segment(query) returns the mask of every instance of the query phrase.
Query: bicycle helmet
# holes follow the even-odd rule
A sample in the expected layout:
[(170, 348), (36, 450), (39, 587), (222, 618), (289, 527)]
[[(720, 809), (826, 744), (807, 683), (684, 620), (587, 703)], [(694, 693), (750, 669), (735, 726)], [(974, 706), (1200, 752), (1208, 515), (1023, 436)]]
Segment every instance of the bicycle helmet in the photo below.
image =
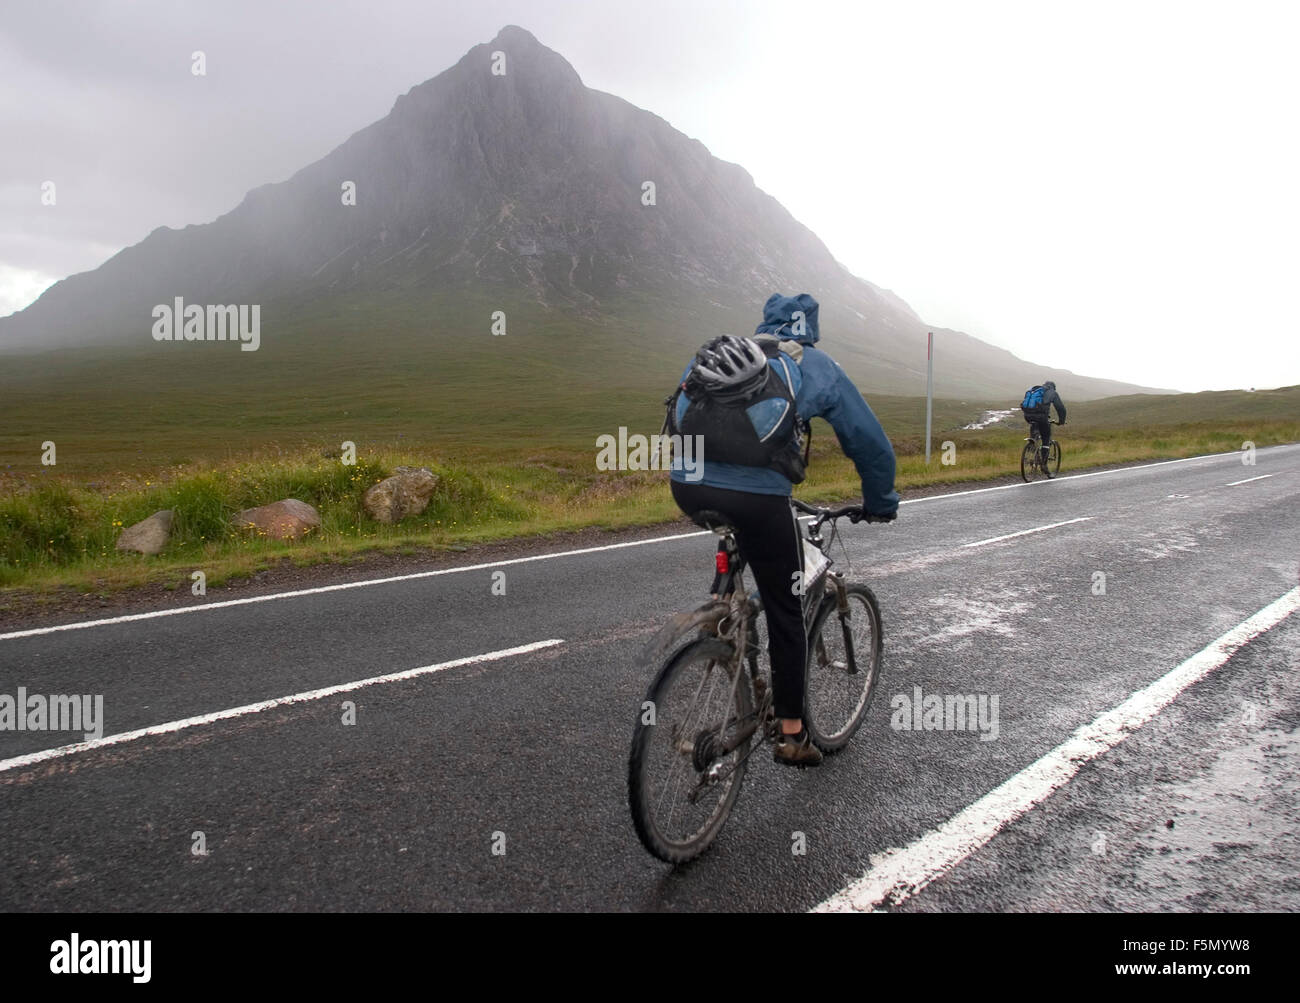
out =
[(767, 359), (759, 345), (751, 338), (725, 335), (708, 341), (697, 353), (694, 369), (699, 378), (710, 390), (743, 393), (756, 389), (766, 377)]

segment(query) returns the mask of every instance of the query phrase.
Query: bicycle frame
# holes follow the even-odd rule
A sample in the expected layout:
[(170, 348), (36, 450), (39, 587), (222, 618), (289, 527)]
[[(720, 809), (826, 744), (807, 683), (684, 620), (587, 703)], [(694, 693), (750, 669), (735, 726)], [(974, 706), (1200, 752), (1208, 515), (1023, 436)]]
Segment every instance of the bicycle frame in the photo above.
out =
[[(1043, 460), (1042, 455), (1043, 443), (1036, 425), (1030, 425), (1030, 433), (1025, 440), (1026, 445), (1032, 443), (1034, 447), (1034, 454), (1033, 463), (1036, 468), (1047, 472), (1047, 461)], [(1048, 418), (1049, 425), (1060, 425), (1055, 419)], [(1056, 442), (1054, 437), (1052, 443)]]
[[(735, 706), (736, 689), (739, 685), (749, 653), (750, 627), (755, 612), (744, 584), (745, 562), (740, 554), (733, 530), (728, 527), (716, 531), (720, 537), (715, 559), (715, 602), (727, 602), (727, 611), (714, 622), (713, 631), (721, 640), (730, 642), (734, 648), (732, 683), (727, 706)], [(828, 592), (833, 591), (838, 615), (842, 618), (849, 613), (848, 594), (843, 573), (835, 569), (820, 530), (829, 516), (818, 512), (818, 517), (801, 536), (801, 544), (816, 546), (829, 563), (802, 593), (801, 601), (805, 634), (809, 631), (818, 611), (832, 597)], [(759, 690), (760, 675), (753, 675), (753, 720), (744, 724), (729, 742), (725, 736), (729, 720), (719, 726), (718, 742), (724, 756), (750, 740), (764, 722), (771, 698), (770, 686), (764, 684), (762, 694)], [(851, 672), (857, 672), (851, 633), (845, 634)], [(726, 774), (708, 778), (712, 783)]]
[[(628, 759), (628, 792), (633, 824), (644, 846), (657, 858), (676, 865), (695, 858), (707, 848), (731, 812), (751, 756), (780, 733), (769, 661), (759, 664), (761, 599), (745, 581), (746, 561), (742, 558), (734, 528), (723, 513), (697, 510), (694, 521), (719, 535), (710, 600), (691, 612), (677, 614), (660, 631), (647, 653), (663, 654), (636, 727)], [(881, 640), (880, 613), (876, 599), (865, 583), (849, 582), (827, 553), (836, 536), (836, 519), (859, 516), (860, 508), (815, 509), (791, 498), (790, 507), (814, 516), (808, 525), (798, 522), (800, 546), (818, 548), (820, 558), (803, 562), (805, 585), (800, 605), (809, 647), (804, 698), (823, 697), (812, 716), (804, 715), (810, 740), (828, 757), (844, 748), (864, 719), (879, 673)], [(674, 804), (700, 806), (704, 811), (675, 817)], [(832, 524), (828, 544), (821, 531), (828, 521)], [(808, 695), (817, 679), (816, 695)], [(664, 715), (655, 721), (655, 707)]]

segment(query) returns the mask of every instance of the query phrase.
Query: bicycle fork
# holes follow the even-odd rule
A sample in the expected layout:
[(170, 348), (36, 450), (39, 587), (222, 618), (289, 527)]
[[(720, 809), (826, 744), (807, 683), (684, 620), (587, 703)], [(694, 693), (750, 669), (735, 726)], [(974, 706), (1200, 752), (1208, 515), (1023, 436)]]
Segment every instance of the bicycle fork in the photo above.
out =
[[(839, 621), (845, 647), (846, 669), (847, 674), (858, 674), (853, 634), (850, 627), (851, 613), (843, 572), (833, 571), (831, 575), (831, 583), (835, 589), (836, 607), (836, 614)], [(822, 665), (826, 665), (826, 653), (820, 632), (817, 643), (819, 649), (817, 653)]]

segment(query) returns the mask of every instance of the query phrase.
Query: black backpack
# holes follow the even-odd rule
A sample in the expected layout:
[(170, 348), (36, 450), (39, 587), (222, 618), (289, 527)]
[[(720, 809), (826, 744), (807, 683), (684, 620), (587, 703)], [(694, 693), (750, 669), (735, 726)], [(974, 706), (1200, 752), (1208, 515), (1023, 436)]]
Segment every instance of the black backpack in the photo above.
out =
[[(759, 342), (769, 361), (765, 380), (755, 389), (741, 396), (715, 393), (698, 378), (693, 367), (676, 391), (663, 401), (667, 409), (664, 430), (674, 436), (700, 436), (704, 446), (703, 458), (710, 461), (774, 469), (796, 484), (805, 480), (812, 429), (797, 414), (792, 384), (794, 361), (781, 352), (776, 342), (765, 339)], [(687, 401), (683, 410), (680, 406), (681, 397)], [(784, 380), (776, 367), (784, 368)]]

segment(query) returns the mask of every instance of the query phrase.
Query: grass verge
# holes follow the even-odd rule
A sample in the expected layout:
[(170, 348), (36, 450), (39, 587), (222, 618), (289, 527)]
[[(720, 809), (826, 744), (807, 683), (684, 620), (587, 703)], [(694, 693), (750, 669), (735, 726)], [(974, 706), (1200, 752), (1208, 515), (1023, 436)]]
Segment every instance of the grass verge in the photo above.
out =
[[(184, 464), (142, 475), (117, 473), (92, 483), (45, 473), (12, 485), (0, 498), (0, 592), (46, 592), (65, 587), (98, 594), (149, 583), (188, 588), (192, 571), (202, 570), (211, 586), (265, 569), (273, 561), (287, 559), (301, 565), (352, 562), (371, 550), (413, 553), (460, 548), (476, 543), (591, 528), (620, 529), (666, 522), (679, 516), (661, 472), (607, 472), (594, 469), (595, 449), (553, 448), (531, 453), (480, 450), (439, 459), (430, 451), (408, 447), (362, 451), (353, 466), (310, 449), (212, 464)], [(1244, 419), (1240, 421), (1191, 422), (1139, 430), (1069, 425), (1059, 434), (1064, 448), (1063, 471), (1137, 461), (1167, 459), (1238, 450), (1247, 439), (1259, 447), (1300, 440), (1300, 421)], [(931, 464), (925, 463), (921, 436), (896, 441), (899, 489), (987, 480), (1018, 474), (1023, 424), (952, 433), (934, 445)], [(360, 503), (364, 490), (402, 464), (429, 466), (441, 479), (427, 510), (392, 527), (369, 521)], [(288, 497), (315, 505), (323, 522), (320, 532), (294, 543), (251, 538), (230, 527), (234, 512)], [(851, 464), (840, 454), (829, 427), (818, 422), (810, 478), (797, 492), (808, 501), (851, 499), (861, 490)], [(161, 509), (174, 510), (173, 536), (158, 557), (119, 553), (114, 547), (119, 531)]]

